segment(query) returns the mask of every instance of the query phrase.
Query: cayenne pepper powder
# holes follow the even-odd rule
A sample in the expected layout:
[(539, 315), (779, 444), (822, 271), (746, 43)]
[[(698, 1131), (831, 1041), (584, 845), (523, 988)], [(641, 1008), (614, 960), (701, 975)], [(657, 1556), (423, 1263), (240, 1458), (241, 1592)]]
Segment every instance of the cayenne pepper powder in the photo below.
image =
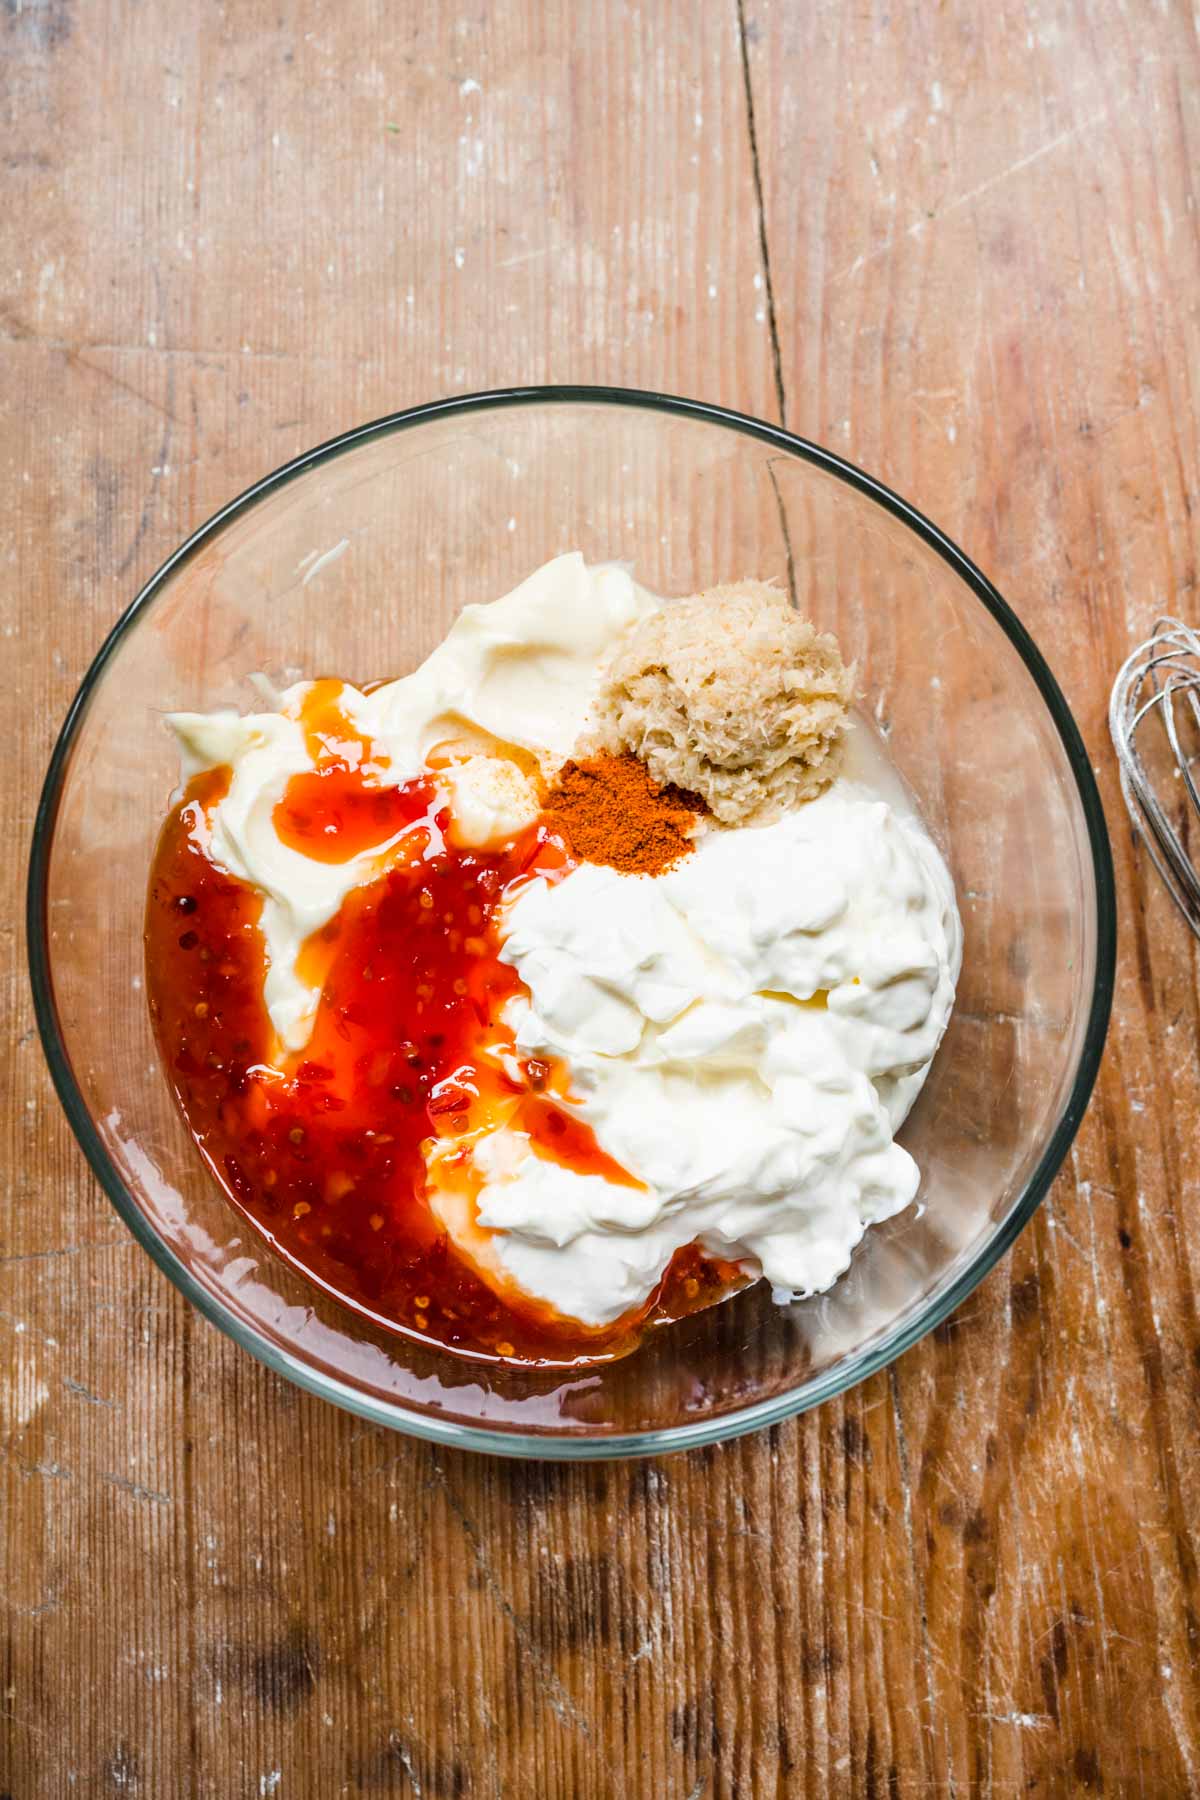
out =
[(699, 797), (671, 785), (659, 788), (637, 756), (627, 753), (603, 754), (563, 764), (546, 802), (545, 811), (579, 859), (608, 866), (625, 873), (659, 874), (694, 847), (691, 836), (697, 814), (707, 810)]

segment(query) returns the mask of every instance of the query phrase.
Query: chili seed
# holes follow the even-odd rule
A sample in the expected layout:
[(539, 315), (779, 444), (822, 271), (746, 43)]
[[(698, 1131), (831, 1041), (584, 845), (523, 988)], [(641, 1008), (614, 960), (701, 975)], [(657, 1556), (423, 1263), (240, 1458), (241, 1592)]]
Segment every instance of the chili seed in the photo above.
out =
[(298, 1126), (294, 1126), (289, 1130), (288, 1135), (289, 1141), (295, 1145), (299, 1145), (304, 1141), (305, 1133), (302, 1127)]
[(203, 1001), (196, 1003), (193, 1009), (195, 1018), (202, 1019), (208, 1018), (209, 1010), (208, 1003)]

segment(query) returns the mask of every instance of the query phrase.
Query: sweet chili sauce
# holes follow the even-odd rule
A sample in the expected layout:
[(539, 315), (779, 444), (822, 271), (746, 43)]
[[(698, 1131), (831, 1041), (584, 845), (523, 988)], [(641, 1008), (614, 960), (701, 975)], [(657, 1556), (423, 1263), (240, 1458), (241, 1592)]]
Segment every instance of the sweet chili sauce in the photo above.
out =
[(318, 861), (341, 864), (391, 839), (413, 820), (412, 798), (400, 787), (382, 784), (378, 778), (388, 765), (373, 744), (358, 731), (339, 704), (343, 683), (333, 678), (312, 682), (301, 705), (300, 719), (313, 769), (293, 776), (272, 815), (275, 830), (282, 843)]
[[(634, 1179), (600, 1148), (588, 1126), (570, 1111), (568, 1072), (549, 1061), (517, 1059), (500, 1013), (520, 980), (497, 956), (494, 916), (504, 890), (531, 873), (554, 879), (574, 866), (561, 840), (539, 823), (497, 853), (457, 850), (444, 836), (449, 820), (428, 780), (382, 788), (377, 760), (335, 706), (340, 684), (315, 683), (304, 711), (315, 773), (293, 778), (275, 814), (276, 829), (294, 848), (333, 862), (386, 842), (388, 865), (374, 881), (352, 890), (337, 916), (305, 945), (300, 968), (322, 982), (319, 1006), (304, 1051), (289, 1057), (278, 1044), (262, 999), (265, 963), (257, 893), (219, 869), (208, 856), (208, 818), (229, 782), (227, 769), (196, 777), (164, 826), (151, 873), (146, 928), (148, 991), (159, 1047), (180, 1107), (206, 1163), (229, 1197), (282, 1257), (342, 1302), (383, 1325), (470, 1356), (561, 1366), (611, 1359), (634, 1348), (647, 1325), (701, 1309), (745, 1282), (736, 1268), (681, 1250), (648, 1305), (605, 1332), (572, 1327), (530, 1298), (499, 1298), (459, 1254), (428, 1203), (424, 1144), (502, 1122), (528, 1135), (535, 1153), (617, 1182)], [(469, 1159), (450, 1145), (448, 1180), (458, 1159), (469, 1184)]]

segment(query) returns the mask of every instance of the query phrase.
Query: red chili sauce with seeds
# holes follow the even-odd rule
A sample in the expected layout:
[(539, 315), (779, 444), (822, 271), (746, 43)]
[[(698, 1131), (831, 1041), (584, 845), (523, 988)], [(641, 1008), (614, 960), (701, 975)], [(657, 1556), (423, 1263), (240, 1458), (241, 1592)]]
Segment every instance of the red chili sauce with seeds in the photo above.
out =
[[(568, 1073), (553, 1063), (529, 1060), (503, 1072), (493, 1050), (512, 1041), (499, 1015), (520, 980), (496, 955), (495, 912), (509, 884), (535, 872), (553, 880), (575, 865), (561, 840), (542, 822), (496, 853), (456, 850), (443, 836), (449, 820), (428, 780), (380, 788), (369, 750), (335, 707), (341, 683), (322, 683), (310, 690), (303, 715), (317, 769), (292, 780), (275, 814), (276, 830), (293, 848), (334, 863), (386, 844), (388, 865), (376, 880), (351, 892), (337, 917), (304, 945), (300, 968), (321, 995), (310, 1039), (295, 1057), (281, 1051), (266, 1012), (259, 896), (208, 860), (208, 814), (228, 787), (227, 769), (196, 777), (164, 826), (153, 864), (145, 926), (148, 994), (159, 1047), (181, 1111), (208, 1166), (232, 1202), (283, 1258), (338, 1299), (382, 1325), (471, 1356), (562, 1366), (612, 1359), (635, 1348), (647, 1326), (700, 1310), (746, 1282), (736, 1267), (682, 1249), (645, 1307), (602, 1332), (568, 1324), (531, 1298), (500, 1299), (460, 1255), (428, 1204), (423, 1143), (503, 1120), (528, 1135), (537, 1154), (615, 1181), (633, 1181), (570, 1111)], [(470, 1187), (470, 1163), (462, 1156), (464, 1187)]]

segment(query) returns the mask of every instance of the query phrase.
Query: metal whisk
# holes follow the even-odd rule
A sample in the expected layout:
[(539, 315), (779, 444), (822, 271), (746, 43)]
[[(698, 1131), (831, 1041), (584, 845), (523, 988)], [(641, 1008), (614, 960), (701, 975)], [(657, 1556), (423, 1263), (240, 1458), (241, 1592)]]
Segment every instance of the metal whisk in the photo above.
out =
[[(1200, 756), (1200, 633), (1180, 621), (1164, 617), (1156, 623), (1152, 637), (1135, 650), (1118, 673), (1110, 698), (1109, 724), (1119, 763), (1122, 786), (1128, 811), (1174, 901), (1193, 932), (1200, 938), (1200, 875), (1170, 815), (1185, 816), (1178, 802), (1168, 810), (1161, 801), (1138, 748), (1138, 731), (1154, 713), (1162, 726), (1174, 763), (1174, 775), (1196, 817), (1200, 822), (1200, 791), (1194, 771)], [(1190, 753), (1184, 746), (1180, 731), (1180, 708), (1185, 708), (1195, 746)]]

